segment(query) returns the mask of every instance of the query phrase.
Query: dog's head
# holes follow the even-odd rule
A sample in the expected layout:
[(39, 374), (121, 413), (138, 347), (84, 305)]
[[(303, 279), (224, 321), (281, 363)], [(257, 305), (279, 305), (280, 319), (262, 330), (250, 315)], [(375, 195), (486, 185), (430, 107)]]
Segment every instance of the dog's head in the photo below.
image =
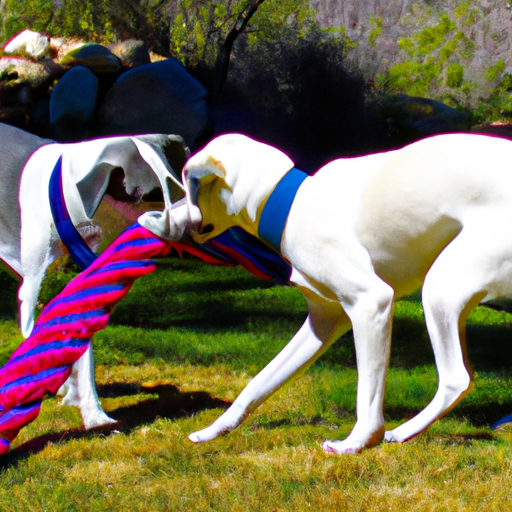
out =
[(195, 228), (191, 233), (195, 241), (203, 243), (235, 225), (242, 227), (249, 233), (256, 235), (262, 207), (278, 181), (293, 167), (293, 163), (284, 153), (273, 147), (239, 134), (228, 134), (217, 137), (203, 149), (189, 159), (183, 171), (183, 183), (185, 187), (190, 219)]

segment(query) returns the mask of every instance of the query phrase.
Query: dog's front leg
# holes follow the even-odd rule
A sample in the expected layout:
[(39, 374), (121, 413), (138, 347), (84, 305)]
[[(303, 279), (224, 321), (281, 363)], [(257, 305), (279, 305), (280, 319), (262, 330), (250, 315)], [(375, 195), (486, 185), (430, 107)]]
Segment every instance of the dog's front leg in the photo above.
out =
[(61, 389), (65, 390), (66, 393), (62, 401), (64, 405), (77, 406), (80, 410), (85, 429), (89, 429), (103, 426), (117, 422), (107, 415), (101, 407), (94, 383), (94, 357), (91, 344), (83, 355), (73, 366), (71, 375)]
[(34, 325), (34, 315), (37, 301), (41, 285), (47, 268), (55, 258), (50, 245), (50, 232), (42, 229), (38, 232), (26, 232), (28, 231), (25, 227), (22, 231), (21, 252), (21, 265), (23, 276), (23, 282), (19, 289), (18, 293), (20, 317), (20, 327), (23, 335), (26, 339), (30, 335)]
[(193, 433), (189, 437), (192, 442), (202, 442), (211, 440), (220, 435), (228, 433), (237, 427), (263, 402), (278, 389), (292, 378), (309, 367), (333, 342), (350, 329), (350, 322), (338, 303), (325, 301), (316, 298), (308, 301), (309, 315), (302, 327), (285, 347), (257, 376), (253, 378), (237, 398), (230, 408), (211, 425), (203, 430)]
[(352, 322), (356, 352), (358, 375), (357, 402), (357, 422), (349, 436), (344, 441), (325, 441), (322, 446), (326, 452), (342, 453), (359, 453), (363, 448), (373, 446), (381, 442), (384, 437), (384, 429), (383, 406), (386, 378), (389, 356), (392, 317), (393, 291), (390, 287), (375, 276), (365, 291), (359, 290), (352, 300), (351, 298), (343, 305)]

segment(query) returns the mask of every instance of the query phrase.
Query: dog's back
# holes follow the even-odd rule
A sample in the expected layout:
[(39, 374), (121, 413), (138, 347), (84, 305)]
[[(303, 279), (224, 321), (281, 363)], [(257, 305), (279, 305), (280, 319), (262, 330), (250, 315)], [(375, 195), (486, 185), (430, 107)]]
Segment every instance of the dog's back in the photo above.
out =
[(14, 271), (21, 274), (20, 261), (20, 218), (18, 197), (20, 180), (23, 169), (31, 154), (40, 147), (53, 141), (41, 138), (9, 125), (0, 124), (0, 178), (1, 182), (0, 191), (0, 258)]

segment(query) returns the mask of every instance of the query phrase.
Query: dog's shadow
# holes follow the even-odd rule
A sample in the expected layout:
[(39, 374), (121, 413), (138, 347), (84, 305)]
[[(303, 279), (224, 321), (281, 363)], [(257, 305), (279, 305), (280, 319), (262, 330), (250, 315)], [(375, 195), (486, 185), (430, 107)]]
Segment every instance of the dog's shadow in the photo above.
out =
[(111, 384), (98, 386), (98, 396), (105, 398), (112, 398), (133, 395), (151, 395), (133, 405), (118, 408), (107, 413), (118, 422), (101, 428), (87, 430), (79, 429), (72, 429), (39, 436), (28, 441), (16, 447), (0, 460), (0, 470), (4, 470), (17, 462), (43, 450), (49, 444), (73, 439), (92, 438), (98, 436), (107, 436), (118, 432), (129, 433), (141, 425), (153, 423), (157, 418), (174, 419), (188, 417), (200, 411), (217, 408), (226, 409), (231, 403), (213, 397), (205, 392), (182, 392), (176, 386), (168, 384), (153, 386), (147, 386), (136, 384), (113, 383)]
[(97, 386), (98, 395), (103, 398), (112, 398), (131, 395), (154, 395), (133, 405), (117, 408), (108, 414), (118, 422), (114, 428), (118, 431), (128, 432), (141, 425), (154, 422), (157, 418), (174, 419), (191, 416), (199, 411), (216, 408), (226, 409), (230, 403), (211, 396), (206, 392), (199, 391), (195, 392), (184, 392), (174, 385), (166, 384), (151, 386), (146, 386), (135, 383), (131, 384), (117, 383)]

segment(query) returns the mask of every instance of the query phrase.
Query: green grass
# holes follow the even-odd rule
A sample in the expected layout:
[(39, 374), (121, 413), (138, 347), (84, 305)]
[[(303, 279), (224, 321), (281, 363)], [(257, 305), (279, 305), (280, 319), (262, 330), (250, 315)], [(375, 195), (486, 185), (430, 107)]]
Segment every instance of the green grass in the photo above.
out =
[[(512, 315), (478, 307), (468, 321), (468, 353), (475, 372), (475, 389), (451, 413), (418, 438), (401, 445), (381, 445), (354, 457), (323, 454), (320, 444), (324, 438), (343, 439), (353, 426), (357, 375), (351, 334), (344, 336), (306, 374), (268, 400), (244, 425), (227, 436), (199, 446), (189, 442), (186, 435), (211, 423), (253, 377), (288, 341), (304, 320), (307, 307), (300, 293), (292, 287), (279, 287), (257, 279), (240, 269), (209, 267), (189, 259), (167, 259), (152, 276), (140, 279), (112, 316), (110, 327), (94, 337), (97, 382), (104, 409), (121, 422), (111, 431), (84, 432), (77, 409), (61, 406), (58, 398), (45, 399), (40, 417), (20, 433), (10, 454), (0, 459), (0, 511), (113, 511), (276, 511), (327, 510), (502, 511), (511, 509), (510, 484), (512, 476), (512, 431), (491, 431), (487, 425), (512, 412), (511, 351)], [(436, 390), (436, 371), (417, 296), (396, 303), (391, 362), (386, 395), (386, 420), (388, 429), (401, 423), (427, 404)], [(15, 287), (6, 283), (0, 328), (0, 359), (3, 363), (21, 338), (17, 331), (15, 315)]]

